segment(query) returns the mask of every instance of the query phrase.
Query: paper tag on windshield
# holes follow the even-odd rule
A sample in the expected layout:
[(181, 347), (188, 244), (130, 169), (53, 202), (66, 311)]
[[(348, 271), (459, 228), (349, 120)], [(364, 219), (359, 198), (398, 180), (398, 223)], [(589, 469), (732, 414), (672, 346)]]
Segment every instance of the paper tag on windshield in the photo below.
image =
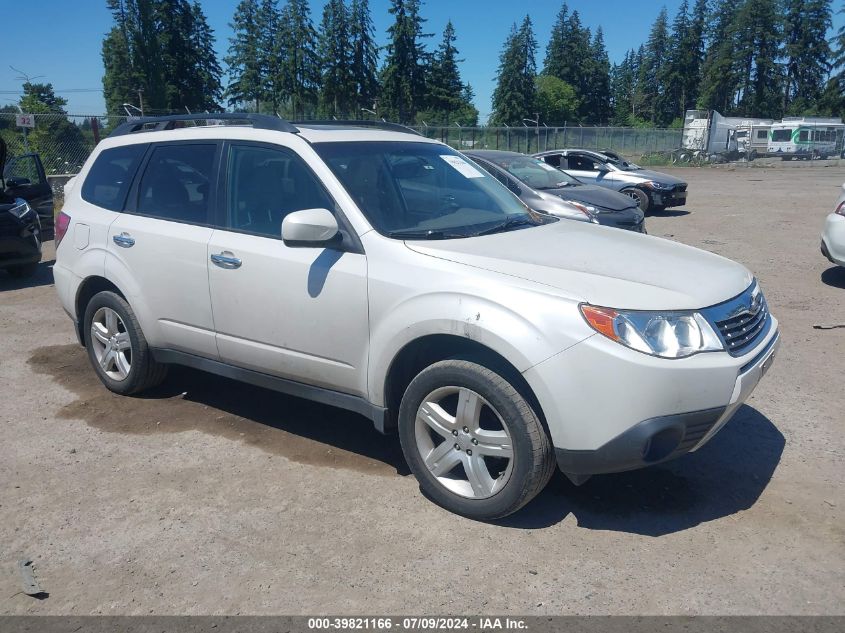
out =
[(455, 155), (440, 155), (441, 158), (467, 178), (481, 178), (485, 175), (472, 165), (464, 160), (460, 157)]

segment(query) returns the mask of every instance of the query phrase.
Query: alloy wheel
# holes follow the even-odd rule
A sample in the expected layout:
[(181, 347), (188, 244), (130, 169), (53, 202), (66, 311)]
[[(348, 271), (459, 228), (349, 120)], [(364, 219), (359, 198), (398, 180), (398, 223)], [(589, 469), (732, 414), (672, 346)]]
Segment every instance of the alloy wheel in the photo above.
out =
[(507, 484), (513, 470), (514, 448), (509, 431), (501, 416), (486, 399), (471, 389), (455, 386), (446, 386), (434, 390), (423, 399), (417, 411), (415, 426), (416, 447), (426, 467), (442, 486), (454, 494), (473, 499), (484, 499), (493, 496)]
[(104, 373), (110, 378), (116, 381), (121, 381), (127, 378), (131, 369), (131, 341), (123, 321), (116, 311), (108, 307), (101, 307), (94, 314), (91, 324), (91, 341), (95, 357)]

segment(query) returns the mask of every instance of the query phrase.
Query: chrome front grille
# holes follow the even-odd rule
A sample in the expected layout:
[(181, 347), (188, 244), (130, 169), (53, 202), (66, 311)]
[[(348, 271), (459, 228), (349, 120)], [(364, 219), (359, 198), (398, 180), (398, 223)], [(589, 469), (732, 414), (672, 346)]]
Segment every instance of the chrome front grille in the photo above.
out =
[(759, 340), (768, 333), (771, 323), (771, 316), (765, 299), (758, 285), (755, 281), (747, 290), (737, 297), (726, 302), (707, 309), (703, 311), (708, 320), (714, 325), (725, 346), (726, 350), (733, 356), (740, 356), (750, 351)]

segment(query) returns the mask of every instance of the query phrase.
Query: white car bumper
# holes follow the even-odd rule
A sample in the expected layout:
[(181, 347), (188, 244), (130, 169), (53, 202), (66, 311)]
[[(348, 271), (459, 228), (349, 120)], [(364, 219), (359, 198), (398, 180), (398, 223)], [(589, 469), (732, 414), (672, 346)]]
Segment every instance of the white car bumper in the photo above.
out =
[(594, 474), (631, 470), (677, 457), (701, 447), (723, 427), (747, 399), (771, 365), (779, 345), (778, 322), (772, 317), (768, 330), (748, 353), (735, 357), (726, 352), (702, 353), (683, 359), (663, 359), (637, 352), (598, 334), (523, 373), (539, 400), (553, 439), (559, 467), (576, 482)]
[(840, 266), (845, 266), (845, 216), (834, 213), (830, 213), (827, 217), (824, 230), (821, 237), (821, 251), (831, 262)]

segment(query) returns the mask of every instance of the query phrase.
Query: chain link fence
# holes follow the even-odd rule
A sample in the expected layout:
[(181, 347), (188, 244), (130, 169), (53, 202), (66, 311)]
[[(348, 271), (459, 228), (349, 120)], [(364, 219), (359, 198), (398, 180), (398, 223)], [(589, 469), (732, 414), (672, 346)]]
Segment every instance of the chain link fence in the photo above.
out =
[(681, 146), (682, 129), (603, 127), (578, 126), (574, 127), (462, 127), (454, 126), (446, 127), (414, 126), (415, 130), (427, 137), (437, 139), (459, 150), (478, 149), (490, 149), (516, 151), (529, 154), (554, 149), (572, 148), (600, 150), (610, 150), (627, 157), (641, 157), (653, 154), (670, 153)]
[[(661, 155), (667, 156), (681, 145), (682, 130), (609, 127), (458, 127), (413, 126), (423, 136), (439, 140), (458, 150), (479, 149), (497, 149), (528, 153), (561, 148), (579, 148), (614, 151), (626, 157), (640, 159)], [(114, 128), (128, 118), (119, 116), (34, 114), (35, 127), (30, 129), (17, 127), (15, 113), (0, 113), (0, 135), (6, 142), (11, 156), (34, 152), (40, 155), (48, 176), (77, 174), (99, 139), (105, 138)]]
[(34, 128), (22, 128), (17, 126), (16, 113), (0, 113), (0, 136), (7, 143), (9, 157), (30, 153), (39, 153), (48, 176), (77, 174), (100, 138), (105, 138), (113, 128), (126, 120), (125, 116), (109, 116), (38, 114), (33, 114)]

